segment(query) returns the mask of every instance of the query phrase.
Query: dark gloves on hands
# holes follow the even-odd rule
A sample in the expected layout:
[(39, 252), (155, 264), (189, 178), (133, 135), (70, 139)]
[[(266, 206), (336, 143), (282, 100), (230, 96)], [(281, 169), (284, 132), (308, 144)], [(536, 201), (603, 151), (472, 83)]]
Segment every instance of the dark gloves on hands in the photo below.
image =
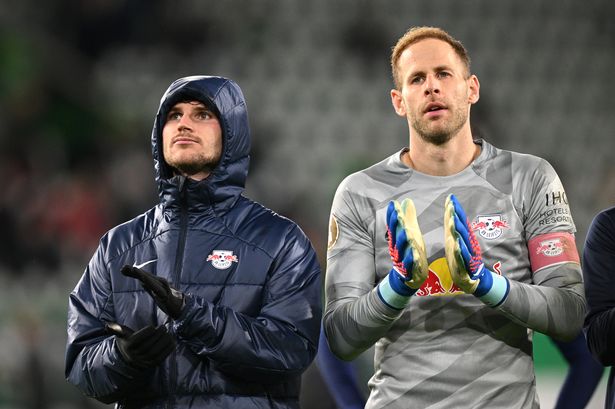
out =
[(184, 305), (184, 297), (183, 293), (171, 287), (165, 278), (158, 277), (148, 272), (134, 266), (126, 265), (122, 268), (121, 273), (126, 276), (139, 279), (143, 287), (152, 297), (160, 309), (172, 318), (177, 319), (181, 313)]
[(155, 366), (162, 362), (175, 348), (175, 341), (172, 335), (170, 335), (164, 326), (154, 327), (150, 325), (141, 329), (136, 332), (128, 327), (115, 323), (106, 323), (105, 328), (108, 333), (116, 336), (116, 344), (123, 358), (130, 364), (142, 368), (150, 368)]
[[(107, 332), (116, 336), (116, 343), (122, 356), (128, 363), (141, 368), (151, 368), (162, 362), (175, 348), (175, 339), (164, 326), (154, 327), (150, 325), (136, 331), (128, 327), (115, 323), (106, 323), (105, 328)], [(152, 297), (160, 309), (173, 318), (177, 318), (180, 314), (184, 303), (182, 293), (170, 287), (166, 280), (133, 266), (125, 265), (121, 271), (123, 275), (139, 279), (143, 287)]]

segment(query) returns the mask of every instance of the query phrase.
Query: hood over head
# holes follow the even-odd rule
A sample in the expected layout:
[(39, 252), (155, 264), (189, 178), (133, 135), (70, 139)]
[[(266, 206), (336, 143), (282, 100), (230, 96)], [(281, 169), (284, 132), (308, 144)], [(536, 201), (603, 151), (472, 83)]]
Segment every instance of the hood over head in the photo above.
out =
[(212, 202), (219, 202), (240, 195), (244, 188), (249, 166), (250, 135), (246, 103), (242, 91), (235, 82), (227, 78), (212, 76), (191, 76), (178, 79), (171, 84), (162, 97), (154, 123), (151, 139), (156, 179), (161, 199), (168, 193), (169, 185), (173, 185), (176, 179), (172, 167), (167, 164), (163, 156), (162, 133), (168, 112), (176, 103), (190, 100), (202, 102), (216, 114), (220, 122), (222, 133), (223, 144), (221, 157), (218, 164), (206, 179), (197, 184), (207, 190), (207, 199)]

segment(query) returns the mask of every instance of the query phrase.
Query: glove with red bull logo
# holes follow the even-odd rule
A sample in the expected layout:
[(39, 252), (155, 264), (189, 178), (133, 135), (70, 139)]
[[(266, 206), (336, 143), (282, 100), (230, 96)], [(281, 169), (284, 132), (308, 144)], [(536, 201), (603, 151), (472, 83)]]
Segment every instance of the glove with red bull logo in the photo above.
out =
[(173, 319), (178, 319), (184, 306), (184, 294), (181, 292), (171, 287), (165, 279), (154, 275), (137, 267), (126, 265), (122, 267), (121, 272), (124, 276), (135, 278), (139, 280), (143, 287), (154, 300), (159, 308)]
[(481, 249), (463, 209), (455, 196), (451, 194), (447, 198), (445, 204), (444, 222), (445, 240), (445, 255), (453, 282), (466, 293), (472, 294), (491, 307), (495, 307), (501, 304), (507, 297), (510, 286), (506, 278), (491, 271), (485, 266), (482, 257)]
[(420, 287), (427, 278), (428, 274), (428, 267), (424, 242), (418, 224), (414, 205), (411, 199), (404, 199), (401, 204), (396, 201), (390, 201), (387, 210), (387, 238), (390, 256), (393, 263), (393, 267), (386, 278), (381, 281), (377, 288), (378, 294), (385, 303), (394, 309), (403, 309), (407, 304), (410, 298)]

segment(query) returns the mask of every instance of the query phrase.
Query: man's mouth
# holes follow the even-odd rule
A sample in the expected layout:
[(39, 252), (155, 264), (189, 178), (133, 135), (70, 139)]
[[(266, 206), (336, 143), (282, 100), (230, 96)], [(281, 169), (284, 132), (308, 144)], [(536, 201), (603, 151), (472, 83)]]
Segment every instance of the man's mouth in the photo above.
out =
[(445, 108), (447, 107), (443, 104), (437, 103), (431, 103), (427, 105), (424, 111), (424, 113), (436, 112), (439, 111), (447, 109)]
[(197, 143), (198, 141), (194, 138), (193, 138), (186, 136), (178, 136), (173, 139), (173, 144), (186, 144)]

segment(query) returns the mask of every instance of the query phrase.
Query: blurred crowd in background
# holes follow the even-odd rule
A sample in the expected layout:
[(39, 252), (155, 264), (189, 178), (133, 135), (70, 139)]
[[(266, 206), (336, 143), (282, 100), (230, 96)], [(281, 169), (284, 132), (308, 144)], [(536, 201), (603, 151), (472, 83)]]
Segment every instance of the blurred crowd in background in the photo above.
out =
[[(286, 0), (159, 1), (143, 0), (63, 0), (43, 2), (7, 0), (0, 4), (0, 209), (0, 408), (72, 408), (99, 407), (64, 382), (63, 371), (67, 297), (106, 230), (150, 208), (157, 200), (149, 137), (159, 99), (169, 83), (179, 77), (195, 74), (223, 75), (238, 81), (247, 99), (253, 139), (252, 159), (246, 195), (297, 221), (311, 238), (324, 266), (328, 211), (336, 186), (347, 174), (373, 164), (407, 144), (407, 124), (391, 110), (389, 52), (397, 38), (412, 25), (439, 25), (464, 42), (472, 57), (473, 69), (481, 82), (481, 101), (471, 109), (476, 133), (501, 148), (534, 154), (549, 159), (562, 178), (577, 227), (579, 251), (593, 214), (615, 203), (615, 78), (611, 72), (615, 62), (615, 3), (605, 0), (472, 1)], [(309, 369), (304, 390), (321, 387), (315, 368)], [(303, 398), (306, 409), (327, 406), (321, 395)]]

